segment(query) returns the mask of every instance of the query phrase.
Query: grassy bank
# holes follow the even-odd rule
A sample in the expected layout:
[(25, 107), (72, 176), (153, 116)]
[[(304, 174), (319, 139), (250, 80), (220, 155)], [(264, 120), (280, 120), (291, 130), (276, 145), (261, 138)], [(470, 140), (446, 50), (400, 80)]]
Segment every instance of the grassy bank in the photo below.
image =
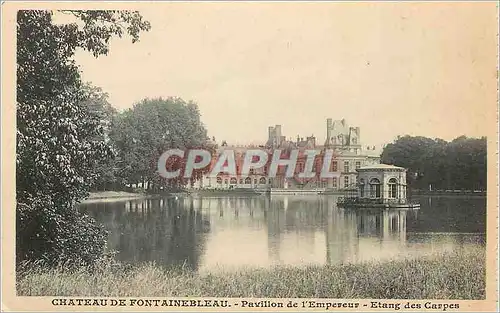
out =
[(90, 192), (90, 193), (87, 199), (92, 200), (100, 199), (119, 198), (135, 197), (139, 197), (145, 195), (142, 193), (131, 192), (121, 191), (98, 191), (96, 192)]
[(246, 269), (213, 274), (198, 274), (181, 270), (164, 270), (152, 264), (130, 268), (108, 265), (92, 272), (81, 270), (71, 273), (59, 269), (48, 270), (32, 267), (25, 268), (18, 279), (17, 286), (18, 295), (49, 296), (180, 296), (248, 297), (380, 298), (482, 299), (485, 295), (485, 252), (479, 249), (461, 254), (446, 254), (415, 260), (392, 261), (385, 263), (369, 263), (354, 265), (324, 266), (312, 266), (304, 268), (279, 267), (271, 269)]

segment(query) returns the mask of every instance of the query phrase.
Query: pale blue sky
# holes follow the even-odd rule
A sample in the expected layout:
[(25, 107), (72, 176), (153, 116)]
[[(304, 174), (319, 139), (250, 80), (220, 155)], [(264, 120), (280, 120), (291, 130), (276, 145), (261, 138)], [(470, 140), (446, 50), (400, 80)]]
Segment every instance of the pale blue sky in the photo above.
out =
[(86, 79), (101, 87), (110, 94), (110, 102), (122, 110), (145, 97), (178, 96), (198, 103), (210, 136), (233, 143), (265, 142), (269, 125), (280, 124), (286, 137), (315, 135), (321, 144), (325, 139), (327, 118), (346, 119), (349, 124), (360, 127), (363, 145), (380, 145), (391, 141), (398, 135), (410, 134), (451, 139), (460, 135), (479, 136), (488, 134), (486, 119), (495, 113), (496, 91), (496, 3), (228, 3), (184, 3), (142, 4), (141, 14), (152, 23), (152, 31), (142, 34), (140, 42), (132, 45), (128, 39), (113, 40), (110, 55), (96, 59), (87, 54), (78, 54), (77, 60)]

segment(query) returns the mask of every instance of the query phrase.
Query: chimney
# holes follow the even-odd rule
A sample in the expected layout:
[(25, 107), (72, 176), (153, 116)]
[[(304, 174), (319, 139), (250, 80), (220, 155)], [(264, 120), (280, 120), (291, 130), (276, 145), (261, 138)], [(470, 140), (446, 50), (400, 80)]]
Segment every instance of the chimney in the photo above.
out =
[(327, 141), (329, 144), (331, 136), (332, 120), (333, 119), (329, 118), (327, 120)]

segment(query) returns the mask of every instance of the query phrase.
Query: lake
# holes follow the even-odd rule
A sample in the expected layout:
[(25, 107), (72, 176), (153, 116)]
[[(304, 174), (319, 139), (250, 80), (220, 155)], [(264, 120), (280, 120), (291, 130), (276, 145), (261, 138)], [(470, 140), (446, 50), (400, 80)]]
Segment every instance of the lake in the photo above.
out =
[(362, 211), (344, 210), (336, 207), (337, 196), (234, 196), (136, 199), (124, 201), (106, 201), (82, 204), (81, 209), (103, 224), (109, 232), (108, 248), (118, 251), (117, 259), (126, 263), (152, 262), (167, 267), (174, 265), (187, 267), (201, 272), (242, 267), (267, 267), (275, 265), (290, 265), (294, 266), (353, 263), (417, 257), (443, 251), (460, 250), (479, 245), (485, 246), (486, 198), (479, 196), (427, 196), (415, 197), (421, 204), (421, 209), (410, 211)]

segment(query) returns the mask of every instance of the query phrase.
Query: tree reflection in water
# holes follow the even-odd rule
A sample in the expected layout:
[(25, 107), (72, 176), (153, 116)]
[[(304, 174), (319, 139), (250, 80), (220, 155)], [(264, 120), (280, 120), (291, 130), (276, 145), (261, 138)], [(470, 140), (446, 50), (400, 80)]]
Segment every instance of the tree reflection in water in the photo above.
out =
[(195, 209), (193, 203), (187, 204), (171, 198), (155, 199), (135, 200), (124, 202), (116, 202), (89, 204), (84, 208), (90, 213), (108, 229), (110, 233), (108, 245), (109, 249), (118, 251), (117, 256), (118, 260), (130, 263), (149, 262), (153, 261), (159, 265), (170, 266), (183, 266), (196, 271), (198, 266), (200, 255), (203, 251), (206, 234), (210, 231), (210, 220), (199, 211)]
[[(378, 209), (358, 211), (336, 208), (336, 197), (316, 196), (239, 196), (169, 198), (96, 203), (83, 205), (82, 209), (90, 213), (109, 230), (109, 248), (119, 251), (118, 260), (133, 263), (152, 261), (164, 266), (183, 266), (193, 270), (208, 269), (218, 266), (268, 266), (274, 264), (298, 265), (303, 264), (335, 264), (406, 257), (465, 246), (482, 236), (481, 225), (469, 225), (462, 217), (466, 214), (471, 214), (481, 221), (481, 200), (433, 199), (432, 201), (422, 201), (421, 211), (383, 211)], [(480, 210), (473, 214), (466, 211), (473, 205)], [(470, 235), (460, 234), (469, 230), (477, 235), (473, 241)], [(449, 230), (444, 235), (436, 235), (442, 229)]]

